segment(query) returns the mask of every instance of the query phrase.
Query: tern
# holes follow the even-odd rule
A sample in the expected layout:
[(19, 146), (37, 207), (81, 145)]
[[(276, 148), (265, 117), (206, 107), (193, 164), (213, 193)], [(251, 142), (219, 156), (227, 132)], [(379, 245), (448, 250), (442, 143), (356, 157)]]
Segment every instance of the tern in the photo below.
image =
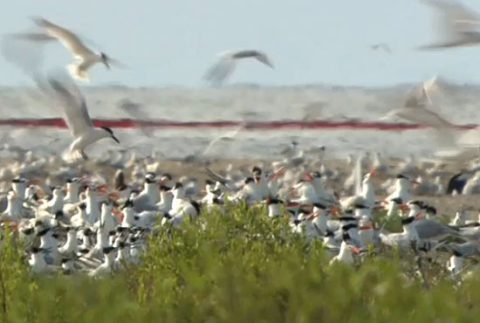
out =
[(40, 17), (34, 17), (33, 20), (36, 25), (43, 30), (42, 32), (30, 33), (24, 33), (16, 34), (17, 38), (38, 42), (48, 42), (57, 40), (70, 51), (74, 58), (75, 62), (66, 66), (71, 75), (76, 79), (85, 82), (89, 82), (88, 70), (97, 63), (103, 63), (108, 70), (112, 64), (121, 65), (120, 63), (108, 56), (102, 52), (95, 52), (84, 44), (78, 35), (67, 29)]
[(218, 85), (223, 83), (233, 72), (235, 68), (237, 61), (242, 59), (249, 58), (254, 58), (260, 62), (274, 69), (274, 67), (269, 58), (266, 54), (260, 51), (256, 50), (243, 50), (239, 51), (230, 51), (223, 53), (219, 55), (220, 60), (209, 69), (204, 77), (207, 82)]
[(391, 111), (379, 120), (389, 120), (396, 117), (421, 125), (429, 127), (435, 130), (437, 135), (443, 140), (441, 144), (448, 144), (453, 145), (456, 141), (458, 126), (450, 122), (432, 110), (434, 106), (430, 97), (431, 92), (437, 89), (437, 77), (435, 76), (412, 89), (408, 94), (403, 107)]
[(429, 94), (436, 86), (437, 78), (436, 76), (422, 83), (414, 88), (409, 92), (402, 108), (392, 110), (388, 114), (381, 118), (381, 120), (387, 120), (393, 117), (398, 117), (413, 122), (435, 128), (446, 128), (455, 127), (454, 125), (443, 118), (440, 115), (427, 108), (433, 105)]
[(115, 142), (120, 143), (110, 128), (106, 127), (94, 127), (93, 123), (88, 113), (86, 102), (78, 87), (72, 82), (68, 85), (60, 81), (59, 78), (49, 77), (47, 84), (37, 79), (37, 82), (42, 90), (56, 99), (63, 109), (64, 120), (74, 138), (69, 148), (69, 156), (74, 157), (80, 156), (85, 160), (89, 159), (85, 152), (86, 147), (104, 138), (112, 138)]
[(480, 32), (478, 28), (480, 24), (480, 19), (477, 14), (458, 3), (454, 1), (439, 0), (435, 1), (431, 0), (422, 0), (427, 4), (435, 8), (438, 13), (438, 26), (442, 33), (444, 39), (436, 43), (422, 46), (417, 49), (424, 50), (444, 49), (465, 46), (472, 46), (480, 43)]

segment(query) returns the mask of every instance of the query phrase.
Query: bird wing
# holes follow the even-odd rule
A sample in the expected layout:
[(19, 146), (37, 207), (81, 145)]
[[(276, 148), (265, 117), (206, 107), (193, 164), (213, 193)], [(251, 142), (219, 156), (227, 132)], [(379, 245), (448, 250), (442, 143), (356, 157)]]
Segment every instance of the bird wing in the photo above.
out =
[(211, 170), (210, 168), (206, 167), (207, 174), (213, 179), (218, 182), (219, 182), (225, 187), (230, 190), (235, 191), (237, 191), (241, 188), (236, 185), (230, 180), (226, 178)]
[(438, 114), (428, 109), (414, 109), (406, 108), (402, 114), (399, 114), (399, 116), (405, 119), (416, 123), (434, 128), (454, 128), (455, 126), (444, 118)]
[(418, 85), (411, 90), (407, 95), (404, 106), (410, 108), (420, 108), (424, 107), (428, 105), (432, 105), (432, 101), (430, 97), (431, 92), (437, 89), (437, 76), (434, 77)]
[(440, 0), (425, 0), (423, 1), (437, 10), (437, 15), (435, 24), (442, 36), (443, 37), (448, 40), (456, 40), (468, 37), (468, 34), (472, 32), (475, 26), (480, 23), (480, 19), (476, 13), (460, 4), (454, 1)]
[(64, 46), (73, 53), (75, 57), (81, 58), (89, 56), (94, 55), (93, 51), (88, 48), (80, 39), (77, 35), (72, 32), (49, 21), (43, 18), (33, 18), (34, 22), (40, 27), (44, 29), (49, 36), (57, 38), (62, 44)]
[(218, 142), (223, 141), (232, 140), (244, 129), (246, 124), (243, 121), (237, 128), (222, 135), (216, 137), (210, 141), (206, 147), (200, 154), (201, 156), (205, 156), (206, 155), (211, 151), (212, 147), (216, 145)]
[(79, 89), (72, 81), (68, 82), (63, 82), (58, 78), (52, 76), (48, 78), (48, 84), (50, 88), (50, 94), (59, 102), (63, 109), (64, 119), (73, 136), (77, 137), (89, 131), (89, 129), (93, 128), (93, 124), (88, 112), (85, 100)]
[(274, 67), (269, 57), (263, 52), (256, 50), (242, 50), (240, 51), (234, 52), (231, 56), (234, 60), (245, 58), (254, 58), (261, 62), (262, 63), (272, 68)]
[(213, 85), (221, 85), (233, 72), (236, 64), (234, 60), (231, 55), (223, 55), (218, 62), (208, 69), (204, 77), (205, 80)]

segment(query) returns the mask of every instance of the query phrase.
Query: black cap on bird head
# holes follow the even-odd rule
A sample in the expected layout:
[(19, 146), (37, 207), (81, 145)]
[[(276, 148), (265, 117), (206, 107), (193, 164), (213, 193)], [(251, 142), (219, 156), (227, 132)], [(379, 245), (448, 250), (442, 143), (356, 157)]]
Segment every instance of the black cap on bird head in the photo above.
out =
[(350, 235), (346, 232), (344, 232), (342, 236), (342, 240), (346, 242), (349, 242), (351, 239)]
[(102, 63), (106, 66), (107, 69), (110, 69), (109, 58), (105, 53), (101, 52), (100, 55)]
[(183, 188), (183, 184), (179, 182), (176, 182), (174, 185), (173, 190)]
[(134, 206), (133, 203), (133, 201), (129, 199), (124, 203), (123, 207), (122, 205), (122, 210), (128, 207), (131, 208)]
[(45, 251), (44, 250), (43, 248), (35, 247), (31, 247), (31, 250), (30, 248), (31, 253), (35, 254), (41, 252)]
[(115, 142), (120, 143), (119, 139), (115, 136), (111, 128), (107, 127), (100, 127), (104, 130), (108, 133), (109, 133), (109, 135)]
[(156, 181), (155, 177), (145, 176), (145, 183), (152, 184), (156, 183)]
[(412, 223), (415, 219), (415, 217), (413, 216), (411, 217), (409, 217), (401, 220), (402, 225), (404, 225)]
[(398, 198), (392, 198), (391, 201), (397, 204), (403, 204), (403, 200), (401, 198), (397, 197)]
[(275, 204), (279, 205), (277, 204), (282, 204), (285, 203), (281, 200), (277, 198), (275, 198), (269, 197), (266, 202), (268, 206), (269, 205)]
[(26, 179), (21, 177), (17, 177), (11, 180), (13, 181), (10, 182), (15, 183), (26, 183)]
[(252, 169), (252, 173), (256, 175), (261, 175), (262, 173), (262, 171), (260, 167), (256, 166), (255, 165)]
[(410, 201), (409, 204), (415, 205), (419, 207), (423, 208), (425, 207), (425, 203), (423, 201), (417, 200), (412, 200), (414, 201)]
[(56, 210), (54, 217), (55, 219), (59, 219), (63, 217), (64, 215), (64, 214), (63, 210), (58, 210), (57, 212)]
[(251, 177), (247, 177), (244, 182), (245, 186), (246, 185), (250, 183), (254, 183), (255, 182), (253, 178)]
[(460, 251), (456, 250), (453, 250), (453, 255), (457, 257), (463, 257), (463, 255)]
[(80, 183), (81, 181), (81, 179), (77, 177), (73, 177), (69, 178), (65, 181), (68, 183)]
[(324, 205), (320, 203), (314, 203), (313, 206), (319, 209), (323, 209), (323, 210), (327, 209), (327, 206)]
[(314, 178), (321, 178), (322, 176), (320, 172), (318, 171), (312, 171), (310, 175)]
[(110, 246), (111, 247), (107, 247), (103, 248), (103, 252), (104, 254), (108, 254), (115, 250), (115, 248)]
[(342, 231), (347, 231), (354, 228), (356, 228), (359, 226), (355, 223), (350, 223), (345, 225), (344, 225), (341, 227)]
[(168, 186), (164, 185), (160, 185), (160, 186), (159, 188), (161, 192), (167, 192), (171, 190), (172, 189)]

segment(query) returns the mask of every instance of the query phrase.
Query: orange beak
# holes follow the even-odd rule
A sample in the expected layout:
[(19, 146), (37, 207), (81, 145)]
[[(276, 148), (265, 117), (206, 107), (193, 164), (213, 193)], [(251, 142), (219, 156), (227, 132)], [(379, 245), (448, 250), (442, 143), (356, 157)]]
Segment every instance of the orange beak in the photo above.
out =
[(309, 182), (313, 181), (313, 177), (309, 174), (307, 172), (304, 176), (304, 180)]
[(287, 169), (286, 167), (282, 167), (276, 172), (275, 172), (271, 178), (273, 180), (278, 178), (284, 175)]
[(400, 209), (402, 213), (406, 213), (410, 210), (409, 209), (408, 205), (404, 204), (400, 204), (399, 206), (399, 210)]
[(112, 200), (116, 201), (120, 199), (120, 194), (117, 192), (112, 192), (108, 194), (108, 197)]
[(286, 205), (286, 207), (291, 208), (295, 207), (299, 207), (301, 205), (298, 203), (290, 203)]
[(288, 190), (288, 195), (293, 196), (299, 195), (298, 194), (298, 193), (296, 189), (297, 188), (293, 188), (293, 187)]
[(367, 225), (365, 226), (360, 226), (359, 229), (361, 231), (372, 230), (375, 228), (371, 225)]
[(112, 209), (112, 212), (115, 218), (117, 219), (118, 223), (121, 223), (123, 220), (124, 216), (122, 212), (120, 210), (116, 209)]
[(5, 221), (4, 224), (9, 226), (9, 230), (13, 232), (17, 232), (18, 230), (18, 223), (14, 221), (10, 220), (9, 221)]
[(338, 207), (334, 206), (332, 206), (330, 210), (330, 212), (334, 217), (338, 217), (340, 214), (340, 209)]
[(41, 180), (39, 179), (32, 179), (31, 181), (30, 179), (29, 185), (39, 185), (41, 184)]
[(359, 248), (353, 246), (349, 247), (351, 248), (351, 250), (353, 253), (358, 255), (361, 252)]
[(107, 194), (108, 192), (108, 186), (106, 184), (102, 184), (104, 185), (101, 185), (97, 187), (97, 191), (102, 194)]

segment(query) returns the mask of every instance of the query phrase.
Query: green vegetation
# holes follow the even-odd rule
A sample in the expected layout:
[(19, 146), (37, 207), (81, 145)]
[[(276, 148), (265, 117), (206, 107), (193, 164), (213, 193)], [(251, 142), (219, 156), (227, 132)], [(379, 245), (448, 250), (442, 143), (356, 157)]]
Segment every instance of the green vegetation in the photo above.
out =
[(23, 251), (8, 234), (4, 235), (0, 258), (0, 322), (105, 322), (374, 322), (474, 322), (480, 314), (480, 280), (474, 279), (459, 286), (448, 278), (439, 265), (430, 265), (428, 276), (431, 288), (425, 289), (419, 276), (415, 274), (416, 266), (412, 256), (383, 251), (381, 256), (367, 255), (359, 266), (328, 265), (329, 259), (319, 242), (309, 243), (299, 236), (291, 234), (286, 219), (268, 219), (264, 209), (249, 209), (242, 206), (229, 209), (226, 216), (219, 213), (204, 214), (194, 223), (186, 223), (182, 229), (169, 233), (163, 229), (151, 239), (141, 266), (129, 268), (109, 278), (95, 280), (82, 275), (33, 277), (29, 272)]

